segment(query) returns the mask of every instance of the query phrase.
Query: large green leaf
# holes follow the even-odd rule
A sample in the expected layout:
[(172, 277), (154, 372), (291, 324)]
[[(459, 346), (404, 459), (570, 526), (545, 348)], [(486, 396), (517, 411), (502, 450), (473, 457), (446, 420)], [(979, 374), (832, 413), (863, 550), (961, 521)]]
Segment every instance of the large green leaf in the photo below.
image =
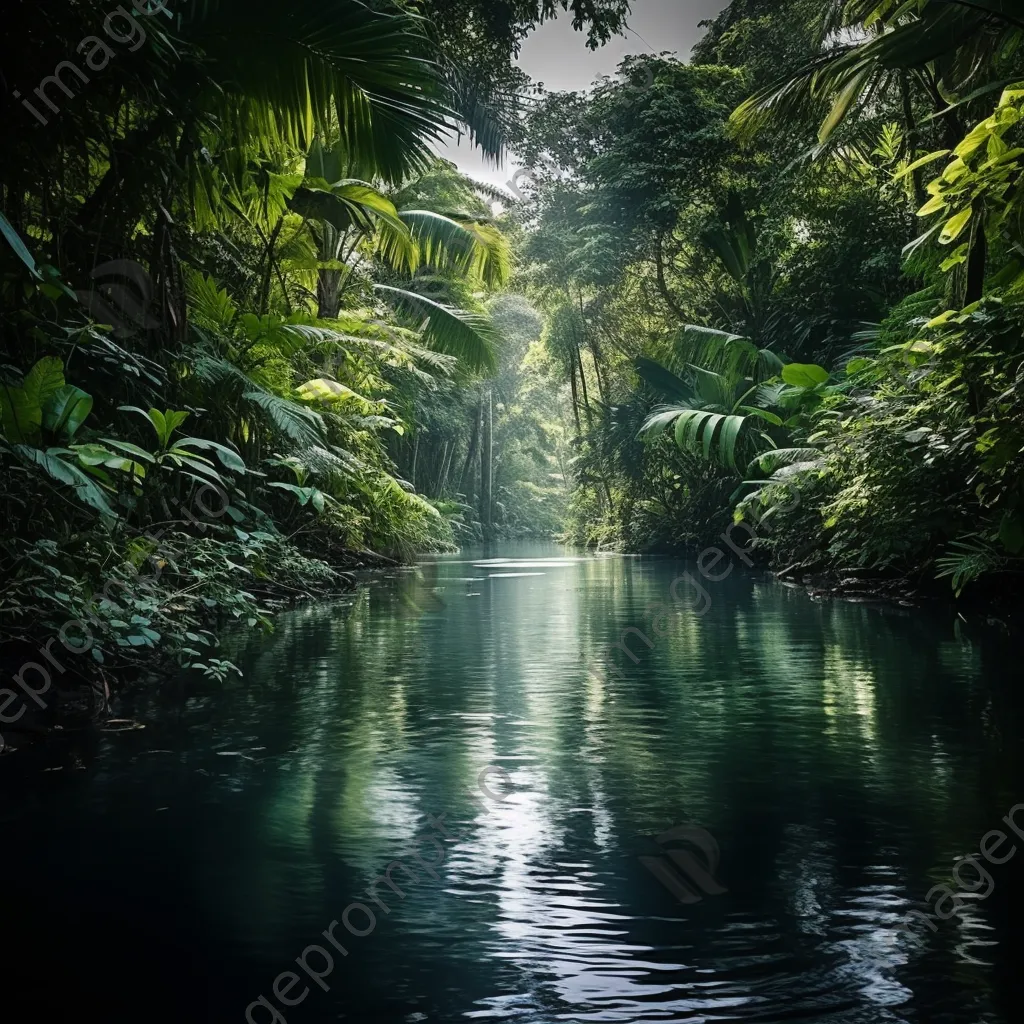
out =
[(220, 443), (200, 438), (189, 437), (175, 442), (175, 449), (184, 449), (197, 448), (201, 450), (208, 450), (214, 452), (223, 466), (228, 469), (243, 475), (247, 472), (245, 462), (236, 451)]
[(941, 244), (950, 244), (960, 236), (969, 223), (973, 214), (972, 206), (967, 206), (945, 222), (939, 238)]
[(651, 438), (656, 438), (662, 435), (678, 418), (682, 412), (689, 411), (676, 406), (670, 406), (657, 409), (648, 417), (640, 431), (640, 436)]
[[(370, 211), (357, 201), (351, 201), (345, 196), (330, 189), (315, 187), (307, 184), (297, 190), (289, 202), (290, 209), (304, 217), (327, 222), (343, 233), (353, 229), (364, 234), (370, 234), (374, 228), (374, 219)], [(369, 185), (364, 187), (369, 192), (373, 191)]]
[(729, 228), (721, 226), (715, 226), (702, 233), (701, 238), (702, 243), (717, 255), (731, 278), (738, 283), (743, 282), (749, 269), (749, 262), (746, 254)]
[(439, 139), (458, 119), (453, 109), (454, 97), (427, 22), (401, 4), (323, 3), (307, 0), (220, 0), (216, 3), (187, 4), (177, 16), (183, 38), (204, 55), (204, 71), (219, 87), (206, 93), (204, 113), (216, 118), (220, 132), (262, 141), (270, 146), (285, 144), (308, 148), (323, 127), (334, 122), (352, 176), (398, 183), (425, 166), (432, 157), (429, 142)]
[(795, 387), (811, 389), (825, 383), (829, 377), (828, 371), (818, 365), (791, 363), (783, 367), (781, 375), (784, 382)]
[(10, 386), (0, 383), (0, 421), (4, 435), (9, 441), (17, 443), (28, 441), (36, 437), (42, 424), (42, 410), (38, 404), (31, 401), (23, 388)]
[(126, 452), (141, 460), (150, 464), (155, 464), (156, 460), (153, 454), (131, 443), (116, 439), (104, 438), (102, 442), (120, 451)]
[(93, 408), (93, 399), (91, 395), (72, 385), (66, 385), (50, 396), (45, 404), (42, 413), (42, 424), (47, 430), (56, 435), (64, 434), (70, 439), (74, 436)]
[(55, 357), (44, 357), (38, 361), (26, 375), (21, 388), (0, 383), (0, 419), (4, 434), (10, 441), (18, 443), (37, 440), (43, 420), (43, 407), (64, 385), (63, 362)]
[(140, 478), (146, 477), (146, 467), (141, 463), (114, 452), (100, 444), (94, 443), (73, 445), (70, 450), (74, 451), (80, 464), (89, 472), (98, 467), (104, 467), (118, 470), (125, 473), (131, 473)]
[(306, 382), (297, 388), (297, 392), (306, 401), (318, 401), (331, 404), (344, 403), (349, 403), (364, 412), (372, 412), (375, 407), (373, 403), (347, 386), (337, 381), (326, 378), (317, 378)]
[(670, 406), (656, 410), (646, 421), (641, 431), (642, 436), (657, 437), (674, 423), (675, 441), (680, 449), (698, 452), (708, 461), (714, 453), (720, 463), (738, 472), (737, 457), (748, 421), (746, 417), (685, 408), (677, 406)]
[(655, 361), (644, 357), (638, 357), (635, 361), (636, 372), (645, 382), (668, 398), (677, 399), (684, 399), (689, 397), (690, 389), (686, 382), (674, 373)]
[(735, 398), (735, 382), (724, 375), (692, 364), (689, 369), (692, 374), (697, 394), (701, 403), (706, 406), (716, 407), (725, 411), (731, 411)]
[(468, 276), (481, 281), (488, 287), (495, 288), (506, 284), (511, 272), (511, 248), (503, 233), (491, 224), (483, 223), (466, 215), (447, 215), (427, 210), (401, 210), (399, 216), (408, 227), (419, 249), (422, 261), (438, 270)]
[(65, 386), (62, 360), (56, 357), (44, 357), (37, 362), (25, 377), (23, 388), (30, 402), (42, 408), (52, 396)]

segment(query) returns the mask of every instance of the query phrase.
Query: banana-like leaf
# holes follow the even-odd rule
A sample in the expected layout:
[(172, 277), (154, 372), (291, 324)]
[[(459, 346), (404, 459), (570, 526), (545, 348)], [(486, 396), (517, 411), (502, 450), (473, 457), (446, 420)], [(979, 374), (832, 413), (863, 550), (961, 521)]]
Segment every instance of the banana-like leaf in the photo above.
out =
[(749, 269), (749, 261), (728, 228), (720, 226), (715, 226), (702, 233), (701, 238), (702, 243), (716, 254), (731, 278), (738, 283), (743, 282)]
[[(80, 464), (89, 472), (98, 467), (105, 467), (128, 473), (133, 473), (138, 477), (143, 479), (146, 475), (146, 470), (144, 465), (132, 459), (127, 458), (108, 449), (101, 444), (91, 443), (70, 446), (75, 453)], [(104, 474), (99, 478), (109, 481), (109, 477)]]
[(735, 399), (734, 395), (735, 387), (732, 381), (722, 374), (698, 366), (692, 365), (689, 368), (693, 376), (696, 391), (702, 404), (720, 408), (730, 412)]
[(92, 410), (94, 401), (91, 395), (73, 385), (66, 385), (51, 396), (45, 404), (42, 413), (42, 424), (47, 430), (56, 435), (63, 434), (72, 439)]
[(783, 381), (790, 386), (808, 389), (812, 389), (828, 381), (829, 375), (828, 371), (821, 367), (814, 364), (805, 364), (791, 363), (784, 367), (781, 374)]
[(777, 415), (767, 410), (753, 406), (741, 405), (740, 410), (748, 415), (757, 417), (765, 421), (774, 426), (783, 426), (783, 420)]

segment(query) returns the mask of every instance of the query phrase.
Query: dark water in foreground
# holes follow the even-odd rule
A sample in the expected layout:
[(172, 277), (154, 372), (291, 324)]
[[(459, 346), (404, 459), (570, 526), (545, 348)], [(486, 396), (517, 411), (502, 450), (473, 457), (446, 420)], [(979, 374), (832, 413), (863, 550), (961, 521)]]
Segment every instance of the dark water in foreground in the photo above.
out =
[[(1021, 1020), (1024, 852), (998, 868), (979, 858), (991, 885), (965, 864), (959, 877), (976, 890), (934, 934), (917, 918), (918, 943), (897, 928), (994, 828), (1008, 832), (999, 860), (1024, 840), (1000, 821), (1023, 797), (1019, 653), (1009, 642), (957, 635), (946, 616), (810, 600), (801, 592), (738, 575), (706, 587), (712, 604), (703, 618), (685, 612), (651, 625), (650, 605), (665, 604), (682, 564), (638, 559), (561, 557), (558, 548), (519, 547), (489, 553), (520, 564), (480, 565), (464, 553), (367, 586), (350, 602), (288, 614), (272, 638), (253, 641), (236, 654), (246, 678), (221, 685), (191, 678), (157, 696), (137, 696), (125, 708), (146, 730), (72, 738), (67, 747), (0, 764), (4, 1021), (243, 1022), (250, 1003), (253, 1022), (405, 1022), (904, 1021), (1009, 1024)], [(676, 825), (696, 826), (677, 874), (694, 899), (683, 905), (638, 858), (664, 856), (653, 837)], [(379, 887), (387, 915), (364, 893), (389, 862), (437, 858), (429, 815), (450, 833), (438, 880), (392, 872), (406, 899)], [(367, 913), (377, 912), (373, 933), (359, 938), (337, 925), (333, 969), (320, 987), (294, 963), (346, 910), (353, 931), (368, 929)], [(639, 662), (603, 679), (587, 668), (629, 626), (644, 630), (654, 647), (631, 635)], [(508, 773), (487, 777), (492, 796), (472, 800), (478, 774), (489, 765)], [(308, 952), (310, 971), (327, 972), (321, 953)]]

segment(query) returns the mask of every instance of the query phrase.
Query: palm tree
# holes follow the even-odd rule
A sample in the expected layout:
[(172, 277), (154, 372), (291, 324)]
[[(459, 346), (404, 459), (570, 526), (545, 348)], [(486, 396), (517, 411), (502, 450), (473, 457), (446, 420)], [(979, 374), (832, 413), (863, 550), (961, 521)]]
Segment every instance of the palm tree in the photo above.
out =
[[(287, 204), (309, 222), (316, 243), (318, 315), (324, 319), (337, 318), (345, 291), (364, 277), (371, 257), (381, 261), (394, 275), (412, 280), (409, 287), (378, 284), (374, 286), (382, 296), (423, 321), (424, 340), (439, 351), (456, 356), (474, 369), (493, 369), (495, 333), (486, 316), (439, 300), (445, 296), (444, 276), (463, 279), (484, 289), (504, 286), (511, 272), (511, 251), (507, 240), (490, 220), (468, 213), (399, 208), (401, 193), (390, 194), (369, 182), (346, 176), (351, 170), (344, 147), (340, 142), (329, 148), (317, 141), (306, 157), (304, 180)], [(420, 269), (430, 270), (426, 277), (413, 278)]]

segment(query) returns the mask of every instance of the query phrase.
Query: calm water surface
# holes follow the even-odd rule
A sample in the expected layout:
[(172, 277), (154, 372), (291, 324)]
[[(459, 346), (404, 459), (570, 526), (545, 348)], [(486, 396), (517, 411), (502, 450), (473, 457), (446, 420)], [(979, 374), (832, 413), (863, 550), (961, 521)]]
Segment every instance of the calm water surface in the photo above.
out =
[[(146, 724), (144, 731), (70, 736), (65, 744), (1, 765), (5, 1021), (238, 1022), (267, 1022), (625, 1022), (710, 1021), (1012, 1024), (1024, 1019), (1021, 996), (1024, 854), (990, 870), (992, 881), (933, 933), (918, 920), (919, 943), (897, 930), (909, 910), (927, 910), (926, 898), (1023, 797), (1019, 653), (1009, 641), (960, 632), (946, 615), (810, 600), (803, 592), (740, 574), (706, 586), (711, 605), (704, 616), (668, 610), (670, 587), (684, 563), (619, 557), (580, 558), (550, 546), (524, 545), (437, 559), (367, 585), (348, 601), (286, 614), (272, 637), (245, 641), (233, 652), (246, 676), (221, 685), (194, 678), (127, 700), (120, 711)], [(700, 830), (684, 871), (694, 901), (684, 904), (639, 859), (664, 856), (654, 837), (680, 824)], [(294, 962), (355, 902), (377, 913), (372, 933), (359, 938), (337, 925), (334, 970), (319, 987)], [(394, 873), (406, 899), (380, 889), (387, 914), (365, 894), (389, 862), (438, 856), (429, 839), (443, 813), (445, 861), (436, 880)], [(631, 626), (646, 633), (653, 647), (632, 633), (620, 676), (597, 671), (603, 651)], [(488, 778), (494, 797), (473, 798), (477, 776), (498, 765), (510, 781)], [(354, 931), (366, 931), (369, 917), (356, 906), (347, 916)], [(314, 973), (327, 968), (315, 951), (305, 955)]]

